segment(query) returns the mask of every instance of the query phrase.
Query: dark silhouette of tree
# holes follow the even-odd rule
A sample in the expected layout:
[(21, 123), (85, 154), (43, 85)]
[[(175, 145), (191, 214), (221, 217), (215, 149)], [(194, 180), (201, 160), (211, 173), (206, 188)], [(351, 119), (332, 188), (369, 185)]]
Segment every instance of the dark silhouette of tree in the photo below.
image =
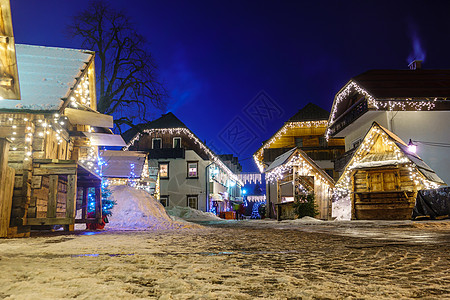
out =
[(70, 38), (81, 38), (81, 47), (96, 51), (97, 83), (97, 92), (98, 96), (97, 109), (100, 113), (114, 114), (114, 121), (120, 131), (120, 126), (125, 124), (131, 126), (135, 118), (140, 122), (145, 122), (151, 108), (164, 108), (167, 95), (166, 91), (162, 84), (158, 81), (157, 68), (150, 52), (145, 49), (146, 39), (136, 31), (129, 18), (124, 12), (115, 10), (102, 0), (95, 0), (90, 2), (88, 7), (73, 17), (72, 24), (66, 27)]
[(255, 186), (254, 185), (253, 195), (258, 195), (256, 196), (263, 195), (263, 194), (262, 190), (259, 184), (257, 182)]

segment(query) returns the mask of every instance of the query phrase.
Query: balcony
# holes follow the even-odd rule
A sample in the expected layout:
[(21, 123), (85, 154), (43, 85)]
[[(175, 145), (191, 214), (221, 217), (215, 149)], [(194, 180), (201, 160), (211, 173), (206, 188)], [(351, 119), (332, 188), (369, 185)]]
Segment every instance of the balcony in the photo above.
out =
[(183, 148), (163, 148), (159, 149), (151, 149), (147, 150), (148, 152), (148, 158), (151, 159), (173, 159), (180, 158), (184, 159), (185, 157), (185, 149)]
[(367, 99), (363, 98), (339, 116), (337, 118), (329, 128), (330, 135), (335, 136), (339, 132), (352, 123), (364, 114), (369, 111)]

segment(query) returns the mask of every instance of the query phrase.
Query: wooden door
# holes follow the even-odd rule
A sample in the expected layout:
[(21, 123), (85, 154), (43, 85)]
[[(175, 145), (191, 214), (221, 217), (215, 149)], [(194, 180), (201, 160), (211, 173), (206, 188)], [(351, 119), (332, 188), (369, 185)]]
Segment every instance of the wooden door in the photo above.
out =
[(392, 191), (398, 190), (399, 185), (398, 182), (398, 170), (393, 169), (391, 170), (383, 170), (369, 171), (367, 174), (368, 190), (369, 192)]
[(366, 176), (368, 176), (369, 190), (370, 192), (374, 192), (383, 191), (383, 173), (381, 172), (371, 172)]

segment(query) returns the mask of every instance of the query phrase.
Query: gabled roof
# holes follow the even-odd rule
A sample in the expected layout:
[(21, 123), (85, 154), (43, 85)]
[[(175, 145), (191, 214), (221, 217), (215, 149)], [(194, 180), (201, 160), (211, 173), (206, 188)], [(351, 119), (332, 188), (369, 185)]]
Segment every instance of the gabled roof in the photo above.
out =
[(136, 125), (139, 129), (135, 128), (131, 128), (121, 135), (127, 144), (140, 130), (142, 131), (146, 129), (152, 129), (175, 128), (188, 128), (184, 123), (175, 116), (172, 112), (167, 112), (169, 113), (163, 114), (159, 118), (149, 122)]
[(306, 106), (301, 109), (293, 116), (287, 121), (290, 122), (296, 122), (309, 121), (328, 120), (330, 112), (310, 102)]
[(20, 86), (21, 100), (0, 100), (0, 109), (37, 110), (53, 111), (57, 110), (62, 106), (63, 102), (62, 98), (67, 97), (75, 83), (94, 55), (92, 51), (61, 48), (26, 45), (16, 44), (16, 52)]
[(443, 98), (450, 97), (450, 70), (430, 70), (419, 69), (415, 70), (369, 70), (351, 79), (377, 99), (406, 98)]
[(217, 164), (228, 173), (232, 179), (243, 185), (243, 183), (233, 171), (221, 160), (219, 156), (215, 153), (204, 143), (182, 122), (171, 112), (163, 115), (159, 118), (153, 121), (143, 124), (136, 125), (139, 127), (140, 131), (135, 128), (131, 128), (123, 134), (122, 133), (122, 138), (126, 141), (127, 145), (121, 150), (127, 151), (130, 146), (137, 140), (138, 140), (143, 133), (147, 133), (153, 131), (164, 131), (168, 129), (173, 129), (173, 131), (179, 133), (181, 132), (187, 134), (189, 138), (193, 139), (196, 144), (203, 150), (211, 161)]
[(282, 166), (288, 163), (294, 156), (298, 155), (310, 165), (313, 169), (327, 180), (331, 184), (334, 186), (334, 181), (321, 167), (316, 164), (314, 160), (309, 157), (304, 151), (298, 148), (293, 148), (289, 150), (276, 158), (265, 171), (266, 174), (271, 172), (277, 168)]
[[(408, 147), (406, 143), (393, 133), (376, 122), (374, 122), (366, 134), (361, 144), (354, 153), (353, 156), (347, 164), (340, 179), (338, 180), (338, 184), (345, 182), (345, 178), (353, 169), (370, 168), (386, 166), (393, 166), (409, 162), (413, 164), (415, 169), (423, 175), (429, 181), (440, 184), (444, 184), (444, 182), (419, 156), (408, 151)], [(403, 157), (400, 159), (395, 155), (386, 154), (368, 153), (359, 161), (355, 161), (355, 157), (361, 153), (361, 151), (368, 151), (364, 144), (367, 139), (372, 137), (368, 135), (374, 130), (379, 130), (386, 135), (389, 140), (396, 145)]]

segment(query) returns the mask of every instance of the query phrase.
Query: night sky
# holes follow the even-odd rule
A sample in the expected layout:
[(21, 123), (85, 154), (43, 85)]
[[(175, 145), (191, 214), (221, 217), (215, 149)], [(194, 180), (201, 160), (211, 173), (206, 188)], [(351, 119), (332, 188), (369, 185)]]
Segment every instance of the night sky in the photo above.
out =
[[(245, 171), (256, 171), (256, 166), (250, 157), (283, 123), (310, 101), (330, 111), (334, 96), (351, 77), (370, 69), (406, 69), (408, 64), (408, 58), (425, 56), (423, 67), (429, 69), (450, 69), (450, 25), (448, 21), (450, 10), (450, 1), (233, 1), (192, 1), (110, 0), (111, 6), (126, 10), (141, 34), (145, 35), (149, 42), (148, 48), (152, 53), (159, 67), (161, 80), (165, 83), (169, 93), (168, 111), (172, 111), (199, 137), (217, 152), (238, 154)], [(14, 32), (16, 43), (75, 48), (81, 47), (79, 41), (67, 39), (64, 29), (74, 14), (87, 6), (89, 1), (35, 0), (11, 0)], [(258, 102), (258, 96), (275, 103), (275, 108), (262, 123), (249, 112)], [(225, 134), (233, 127), (247, 133), (248, 138), (234, 140)], [(155, 110), (154, 118), (163, 112)]]

